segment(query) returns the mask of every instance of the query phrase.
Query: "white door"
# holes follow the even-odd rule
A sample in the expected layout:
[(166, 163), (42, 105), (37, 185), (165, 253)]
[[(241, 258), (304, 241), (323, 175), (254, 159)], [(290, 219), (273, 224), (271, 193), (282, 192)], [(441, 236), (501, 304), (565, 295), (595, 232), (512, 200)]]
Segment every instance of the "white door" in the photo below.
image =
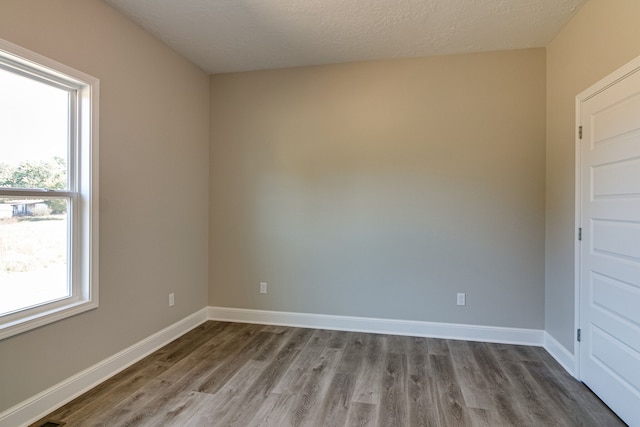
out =
[(580, 313), (581, 340), (579, 347), (580, 377), (597, 395), (629, 425), (640, 427), (640, 61), (636, 61), (577, 98), (578, 115), (582, 130), (582, 138), (579, 142), (580, 152), (580, 225), (582, 229), (582, 240), (580, 244)]

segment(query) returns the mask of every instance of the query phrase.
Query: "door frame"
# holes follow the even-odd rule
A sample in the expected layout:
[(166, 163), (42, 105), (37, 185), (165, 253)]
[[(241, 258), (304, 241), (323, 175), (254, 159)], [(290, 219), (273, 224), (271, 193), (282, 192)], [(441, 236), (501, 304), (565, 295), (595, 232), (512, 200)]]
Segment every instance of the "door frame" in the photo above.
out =
[(574, 343), (574, 363), (573, 376), (580, 381), (582, 377), (580, 372), (581, 344), (577, 339), (577, 331), (580, 327), (581, 323), (580, 297), (581, 293), (581, 244), (578, 238), (579, 229), (582, 227), (581, 221), (582, 193), (581, 164), (582, 166), (581, 149), (581, 141), (579, 133), (579, 129), (582, 124), (582, 104), (586, 101), (631, 75), (640, 72), (640, 55), (628, 63), (591, 86), (576, 96), (575, 103), (575, 204), (574, 231)]

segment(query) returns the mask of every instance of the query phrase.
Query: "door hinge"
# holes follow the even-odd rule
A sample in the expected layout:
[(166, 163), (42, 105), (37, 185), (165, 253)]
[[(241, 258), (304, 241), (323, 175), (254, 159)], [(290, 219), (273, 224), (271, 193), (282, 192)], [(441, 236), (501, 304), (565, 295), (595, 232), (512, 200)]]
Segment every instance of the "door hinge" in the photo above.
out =
[(578, 230), (578, 240), (581, 241), (582, 241), (582, 230), (581, 226)]
[(577, 341), (580, 342), (581, 342), (581, 329), (577, 329)]
[(583, 137), (583, 126), (579, 126), (578, 130), (579, 138), (580, 139), (584, 138)]

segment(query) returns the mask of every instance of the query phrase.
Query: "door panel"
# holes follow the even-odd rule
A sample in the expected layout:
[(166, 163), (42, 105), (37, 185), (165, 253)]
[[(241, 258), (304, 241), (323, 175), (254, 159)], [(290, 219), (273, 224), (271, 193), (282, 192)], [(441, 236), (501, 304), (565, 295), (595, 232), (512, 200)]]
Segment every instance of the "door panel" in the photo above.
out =
[(593, 193), (594, 199), (615, 196), (621, 197), (624, 196), (636, 196), (640, 195), (640, 158), (634, 158), (600, 165), (593, 168), (593, 178), (594, 188)]
[(580, 155), (581, 181), (581, 222), (583, 230), (583, 239), (580, 250), (580, 326), (582, 333), (579, 356), (581, 379), (630, 425), (640, 425), (640, 327), (640, 72), (636, 72), (581, 103), (581, 119), (583, 130)]
[(594, 122), (592, 127), (593, 137), (593, 145), (602, 144), (611, 138), (615, 138), (622, 134), (636, 130), (638, 117), (634, 113), (640, 109), (640, 94), (633, 94), (616, 100), (601, 111), (597, 111), (597, 123)]
[(640, 262), (640, 222), (636, 222), (621, 220), (614, 220), (592, 219), (592, 252), (597, 253), (605, 254), (634, 262)]
[(601, 275), (593, 272), (591, 276), (592, 292), (593, 292), (592, 299), (594, 306), (606, 311), (615, 316), (619, 316), (621, 319), (640, 324), (640, 310), (637, 309), (640, 307), (640, 288), (628, 283)]

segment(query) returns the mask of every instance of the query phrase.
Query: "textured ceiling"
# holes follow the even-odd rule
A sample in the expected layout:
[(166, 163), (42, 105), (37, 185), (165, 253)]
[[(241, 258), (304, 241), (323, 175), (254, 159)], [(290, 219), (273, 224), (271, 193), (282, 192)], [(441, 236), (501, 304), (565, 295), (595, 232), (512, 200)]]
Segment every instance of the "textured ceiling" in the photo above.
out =
[(587, 0), (103, 0), (123, 13), (209, 73), (218, 73), (395, 58), (401, 58), (546, 46)]

